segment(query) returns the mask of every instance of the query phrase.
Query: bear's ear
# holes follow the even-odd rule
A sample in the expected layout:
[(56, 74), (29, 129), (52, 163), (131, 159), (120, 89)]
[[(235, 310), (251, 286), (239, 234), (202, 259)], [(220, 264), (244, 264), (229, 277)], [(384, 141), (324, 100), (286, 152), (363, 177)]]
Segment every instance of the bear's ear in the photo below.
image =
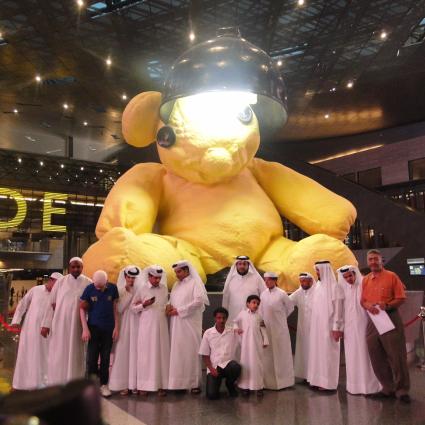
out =
[(143, 147), (147, 146), (156, 140), (156, 136), (160, 121), (159, 111), (161, 100), (161, 93), (152, 91), (140, 93), (129, 102), (124, 111), (122, 117), (122, 130), (125, 140), (130, 144), (136, 147)]

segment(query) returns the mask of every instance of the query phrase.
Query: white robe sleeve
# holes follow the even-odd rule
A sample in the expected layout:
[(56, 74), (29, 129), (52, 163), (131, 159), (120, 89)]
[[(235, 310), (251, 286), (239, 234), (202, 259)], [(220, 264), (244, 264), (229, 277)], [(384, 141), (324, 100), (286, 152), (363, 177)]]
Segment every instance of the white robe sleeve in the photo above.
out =
[(263, 320), (260, 315), (260, 334), (261, 332), (263, 346), (267, 346), (270, 344), (269, 341), (267, 330)]
[(299, 295), (299, 291), (297, 290), (288, 296), (293, 303), (293, 305), (297, 307), (298, 309)]
[(46, 304), (44, 315), (41, 326), (46, 328), (51, 329), (54, 315), (54, 312), (53, 305), (56, 304), (57, 294), (60, 286), (62, 282), (66, 277), (64, 277), (57, 281), (54, 286), (50, 293), (49, 300)]
[(194, 297), (193, 301), (186, 305), (181, 307), (177, 308), (178, 315), (182, 318), (188, 317), (199, 309), (205, 304), (201, 295), (196, 295), (198, 296)]
[(285, 307), (287, 318), (294, 310), (294, 303), (288, 295), (286, 292), (282, 293), (282, 300)]
[(333, 301), (334, 311), (332, 323), (332, 330), (337, 331), (343, 331), (344, 327), (344, 307), (343, 309), (344, 300), (339, 298)]
[(258, 295), (258, 296), (262, 296), (261, 295), (267, 288), (263, 279), (259, 279), (257, 283)]
[(124, 290), (123, 292), (119, 294), (119, 298), (117, 306), (117, 309), (118, 313), (122, 315), (130, 305), (132, 301), (133, 297), (132, 296), (128, 291)]
[(19, 325), (21, 322), (24, 315), (30, 306), (33, 294), (33, 288), (31, 288), (26, 295), (22, 298), (17, 307), (14, 314), (12, 321), (12, 325), (16, 325), (15, 324)]
[[(228, 310), (229, 310), (229, 302), (230, 293), (229, 289), (225, 287), (223, 293), (222, 306)], [(229, 284), (230, 286), (230, 283)]]

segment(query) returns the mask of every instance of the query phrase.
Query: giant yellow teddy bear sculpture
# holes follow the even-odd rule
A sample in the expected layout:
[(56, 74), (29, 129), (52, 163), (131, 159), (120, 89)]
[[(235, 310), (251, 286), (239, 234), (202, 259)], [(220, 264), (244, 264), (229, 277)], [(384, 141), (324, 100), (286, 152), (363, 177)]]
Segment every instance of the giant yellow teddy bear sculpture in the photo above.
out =
[[(170, 147), (157, 145), (161, 163), (142, 163), (133, 167), (118, 180), (108, 195), (96, 228), (97, 242), (88, 249), (84, 256), (85, 271), (90, 276), (96, 269), (105, 269), (113, 282), (122, 267), (133, 263), (142, 267), (152, 264), (161, 264), (168, 273), (172, 273), (171, 265), (178, 260), (187, 259), (196, 267), (203, 279), (231, 265), (236, 255), (249, 255), (258, 269), (280, 272), (279, 285), (288, 290), (298, 287), (298, 274), (302, 271), (312, 271), (315, 260), (329, 259), (334, 267), (357, 263), (351, 251), (342, 243), (356, 217), (356, 211), (351, 203), (312, 180), (278, 163), (264, 161), (255, 157), (260, 141), (259, 125), (255, 114), (242, 121), (231, 114), (221, 117), (221, 122), (213, 122), (210, 117), (203, 118), (191, 96), (176, 100), (167, 124), (175, 130), (176, 142)], [(155, 140), (158, 131), (163, 125), (159, 116), (161, 94), (157, 92), (146, 92), (138, 95), (129, 102), (123, 114), (123, 133), (127, 142), (138, 147), (147, 146)], [(285, 238), (281, 214), (310, 235), (297, 243)]]

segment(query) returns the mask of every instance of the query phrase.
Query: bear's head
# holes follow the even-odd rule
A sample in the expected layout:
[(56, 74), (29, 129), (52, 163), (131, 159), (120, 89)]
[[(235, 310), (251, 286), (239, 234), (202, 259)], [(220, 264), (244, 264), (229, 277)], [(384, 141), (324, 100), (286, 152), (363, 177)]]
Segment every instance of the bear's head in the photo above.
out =
[(172, 67), (164, 88), (164, 94), (157, 92), (147, 92), (139, 94), (129, 102), (123, 114), (122, 123), (124, 137), (128, 143), (137, 147), (146, 146), (155, 141), (161, 161), (168, 171), (193, 183), (214, 184), (228, 180), (241, 172), (255, 155), (267, 129), (283, 126), (286, 120), (286, 103), (284, 83), (278, 69), (266, 53), (239, 37), (220, 36), (192, 48), (179, 57)]

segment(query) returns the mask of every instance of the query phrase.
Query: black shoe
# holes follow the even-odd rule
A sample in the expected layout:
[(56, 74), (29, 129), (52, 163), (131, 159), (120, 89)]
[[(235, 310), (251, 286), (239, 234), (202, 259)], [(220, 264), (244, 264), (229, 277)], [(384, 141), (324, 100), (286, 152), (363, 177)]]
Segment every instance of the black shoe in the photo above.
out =
[(229, 398), (230, 397), (234, 398), (239, 396), (239, 395), (238, 391), (234, 388), (232, 389), (228, 389), (229, 394)]
[(381, 391), (380, 392), (369, 394), (366, 396), (373, 399), (379, 399), (392, 398), (396, 395), (393, 393), (385, 393)]
[(409, 395), (408, 394), (404, 394), (399, 397), (399, 399), (402, 403), (409, 404), (411, 403), (411, 399)]
[(244, 389), (243, 388), (242, 393), (244, 396), (249, 396), (250, 392), (248, 389)]

